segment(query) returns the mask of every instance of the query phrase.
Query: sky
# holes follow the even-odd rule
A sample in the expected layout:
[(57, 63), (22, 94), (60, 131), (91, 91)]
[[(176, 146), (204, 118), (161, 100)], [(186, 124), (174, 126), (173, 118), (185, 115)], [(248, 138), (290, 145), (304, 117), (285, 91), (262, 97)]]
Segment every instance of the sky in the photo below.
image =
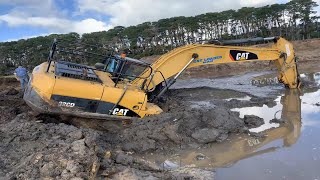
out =
[[(218, 12), (230, 9), (238, 9), (245, 6), (252, 6), (256, 7), (276, 3), (285, 3), (289, 0), (173, 0), (83, 0), (0, 0), (0, 42), (10, 41), (46, 35), (54, 33), (63, 33), (76, 32), (80, 34), (107, 30), (117, 25), (125, 26), (136, 25), (148, 21), (156, 21), (163, 18), (168, 18), (178, 16), (192, 16), (210, 12)], [(316, 10), (320, 13), (320, 6)], [(316, 0), (320, 5), (320, 0)]]

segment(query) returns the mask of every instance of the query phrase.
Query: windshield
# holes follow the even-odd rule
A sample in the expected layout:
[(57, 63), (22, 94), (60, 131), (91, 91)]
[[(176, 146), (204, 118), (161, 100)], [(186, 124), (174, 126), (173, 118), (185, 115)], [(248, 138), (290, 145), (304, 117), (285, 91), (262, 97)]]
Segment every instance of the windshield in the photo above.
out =
[(149, 66), (142, 64), (141, 64), (134, 62), (128, 61), (124, 59), (120, 59), (112, 58), (111, 59), (110, 58), (106, 67), (106, 70), (112, 74), (113, 74), (113, 77), (117, 77), (120, 76), (120, 79), (127, 79), (131, 81), (139, 77), (145, 70)]
[(125, 62), (125, 64), (122, 71), (122, 77), (125, 78), (130, 79), (128, 80), (133, 80), (144, 72), (147, 67), (147, 66), (139, 64), (137, 64), (130, 62)]
[(106, 69), (107, 69), (108, 72), (112, 73), (116, 72), (117, 67), (118, 65), (118, 63), (114, 58), (110, 60), (108, 64)]

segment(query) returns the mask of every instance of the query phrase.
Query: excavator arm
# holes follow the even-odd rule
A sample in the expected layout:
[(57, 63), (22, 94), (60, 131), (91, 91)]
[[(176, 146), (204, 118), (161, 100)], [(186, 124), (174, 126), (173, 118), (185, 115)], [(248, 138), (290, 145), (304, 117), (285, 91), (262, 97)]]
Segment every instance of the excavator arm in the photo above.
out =
[[(208, 44), (199, 44), (187, 45), (176, 49), (162, 56), (151, 65), (151, 68), (143, 72), (140, 76), (143, 77), (150, 77), (146, 80), (138, 79), (132, 82), (132, 84), (140, 87), (150, 92), (154, 90), (156, 86), (165, 81), (167, 86), (163, 88), (157, 97), (161, 96), (176, 80), (181, 74), (181, 73), (187, 69), (200, 66), (214, 64), (235, 63), (239, 63), (257, 61), (275, 61), (279, 72), (278, 80), (289, 88), (299, 88), (300, 84), (293, 46), (291, 43), (284, 39), (279, 37), (273, 37), (271, 38), (260, 38), (241, 40), (229, 41), (221, 42), (220, 45)], [(228, 45), (241, 44), (250, 42), (267, 41), (271, 41), (275, 42), (272, 46), (267, 48), (255, 47), (230, 46)], [(167, 82), (168, 78), (171, 81)]]

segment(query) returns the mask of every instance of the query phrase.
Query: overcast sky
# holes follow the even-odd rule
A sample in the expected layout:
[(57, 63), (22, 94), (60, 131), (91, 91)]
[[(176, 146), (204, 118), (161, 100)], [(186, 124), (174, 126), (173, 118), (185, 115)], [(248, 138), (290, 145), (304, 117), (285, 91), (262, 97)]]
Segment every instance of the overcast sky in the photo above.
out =
[[(162, 18), (167, 18), (177, 16), (191, 16), (209, 12), (217, 12), (230, 9), (238, 9), (245, 6), (259, 6), (276, 3), (284, 3), (289, 0), (0, 0), (0, 42), (13, 40), (31, 37), (53, 33), (61, 33), (76, 32), (80, 34), (98, 31), (107, 30), (115, 26), (120, 25), (124, 26), (135, 25), (147, 21), (156, 21)], [(320, 7), (316, 8), (320, 13)], [(320, 4), (320, 0), (316, 1)]]

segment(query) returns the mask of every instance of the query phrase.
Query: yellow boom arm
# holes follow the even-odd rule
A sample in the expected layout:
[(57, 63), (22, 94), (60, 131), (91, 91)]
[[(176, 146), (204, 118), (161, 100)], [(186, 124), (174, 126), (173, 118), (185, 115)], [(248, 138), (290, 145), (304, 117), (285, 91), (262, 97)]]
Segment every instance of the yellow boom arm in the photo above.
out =
[(187, 45), (176, 49), (162, 56), (151, 65), (152, 69), (149, 69), (140, 75), (143, 77), (147, 77), (152, 74), (146, 83), (140, 79), (133, 81), (132, 84), (151, 91), (159, 84), (175, 75), (174, 80), (186, 69), (199, 66), (213, 64), (233, 63), (259, 61), (276, 61), (276, 65), (278, 69), (279, 73), (278, 79), (287, 87), (292, 88), (298, 88), (300, 84), (299, 79), (293, 46), (291, 43), (284, 39), (279, 37), (272, 38), (262, 39), (263, 40), (273, 40), (274, 44), (268, 48), (247, 47), (239, 46), (230, 46), (207, 44), (199, 44)]

